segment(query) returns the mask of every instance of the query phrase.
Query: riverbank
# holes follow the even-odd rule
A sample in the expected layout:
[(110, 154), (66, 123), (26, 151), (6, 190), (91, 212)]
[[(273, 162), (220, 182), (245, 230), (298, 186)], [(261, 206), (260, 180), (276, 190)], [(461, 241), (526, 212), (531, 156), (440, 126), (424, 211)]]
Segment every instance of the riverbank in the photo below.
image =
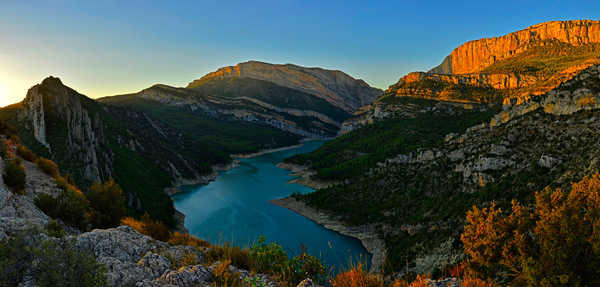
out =
[(303, 216), (313, 221), (327, 229), (332, 230), (346, 236), (353, 237), (359, 239), (366, 250), (372, 255), (370, 272), (375, 273), (379, 272), (380, 268), (384, 262), (386, 250), (384, 241), (378, 236), (374, 226), (347, 226), (336, 217), (323, 211), (318, 210), (307, 205), (303, 202), (299, 201), (292, 197), (283, 198), (271, 200), (270, 203), (285, 208)]
[(276, 166), (283, 169), (291, 171), (289, 175), (295, 177), (287, 183), (295, 183), (309, 187), (313, 189), (321, 189), (340, 184), (342, 183), (338, 181), (325, 181), (312, 178), (316, 173), (315, 171), (311, 170), (309, 166), (295, 164), (283, 162), (279, 162)]

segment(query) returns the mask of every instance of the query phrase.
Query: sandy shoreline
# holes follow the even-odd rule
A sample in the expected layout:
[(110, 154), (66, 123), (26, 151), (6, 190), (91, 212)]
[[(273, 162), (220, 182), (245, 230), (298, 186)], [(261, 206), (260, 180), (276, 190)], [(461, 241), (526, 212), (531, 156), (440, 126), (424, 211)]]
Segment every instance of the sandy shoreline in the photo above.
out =
[(292, 197), (286, 197), (284, 198), (271, 200), (270, 203), (288, 209), (301, 215), (309, 219), (326, 228), (347, 236), (359, 239), (364, 247), (372, 256), (370, 272), (378, 272), (384, 261), (386, 251), (384, 241), (378, 237), (374, 226), (347, 226), (334, 216), (331, 215), (313, 208), (300, 201), (299, 201)]

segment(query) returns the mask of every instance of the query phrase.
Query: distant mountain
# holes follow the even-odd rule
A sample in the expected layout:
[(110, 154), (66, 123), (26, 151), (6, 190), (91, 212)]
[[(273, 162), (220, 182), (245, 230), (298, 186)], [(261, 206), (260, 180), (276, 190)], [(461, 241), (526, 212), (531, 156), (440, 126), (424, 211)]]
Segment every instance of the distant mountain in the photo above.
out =
[(310, 68), (289, 64), (282, 65), (265, 63), (256, 61), (249, 61), (238, 65), (221, 68), (214, 72), (208, 74), (201, 78), (190, 83), (187, 87), (193, 89), (203, 85), (207, 82), (216, 79), (239, 78), (247, 78), (267, 81), (282, 86), (302, 91), (306, 93), (314, 95), (325, 100), (333, 105), (351, 113), (364, 105), (368, 104), (377, 97), (381, 95), (381, 90), (371, 87), (362, 80), (358, 80), (338, 70), (328, 70), (320, 68)]
[[(438, 66), (425, 73), (421, 72), (413, 73), (403, 77), (386, 91), (386, 95), (414, 97), (478, 103), (494, 103), (501, 102), (505, 105), (514, 105), (525, 101), (532, 96), (540, 95), (558, 86), (589, 66), (600, 63), (600, 21), (584, 20), (555, 21), (538, 24), (500, 37), (486, 38), (468, 42), (459, 46)], [(472, 95), (470, 91), (478, 88), (499, 90), (493, 97), (481, 97), (476, 94)]]
[[(161, 118), (174, 118), (181, 112), (189, 112), (202, 116), (231, 121), (244, 121), (266, 125), (307, 138), (328, 138), (336, 135), (344, 121), (360, 106), (369, 103), (383, 92), (369, 86), (363, 81), (354, 79), (339, 71), (333, 71), (316, 68), (308, 68), (292, 65), (276, 65), (258, 62), (246, 62), (233, 67), (222, 68), (189, 84), (187, 88), (176, 88), (164, 85), (156, 85), (137, 93), (100, 99), (104, 103), (127, 107), (152, 113)], [(171, 109), (175, 113), (167, 116), (164, 109)]]
[[(230, 154), (255, 152), (265, 149), (297, 144), (300, 137), (265, 125), (242, 121), (225, 121), (192, 112), (182, 112), (169, 106), (157, 105), (153, 100), (135, 101), (148, 109), (135, 109), (99, 102), (88, 98), (63, 84), (58, 78), (49, 77), (29, 90), (23, 102), (0, 109), (0, 117), (16, 127), (22, 140), (39, 155), (52, 159), (60, 165), (62, 174), (71, 173), (78, 185), (85, 189), (95, 181), (105, 181), (113, 177), (127, 194), (127, 203), (132, 212), (149, 212), (151, 216), (173, 226), (177, 224), (175, 211), (170, 198), (165, 192), (168, 187), (189, 183), (205, 183), (215, 175), (217, 169), (231, 163)], [(154, 107), (158, 112), (151, 112)]]

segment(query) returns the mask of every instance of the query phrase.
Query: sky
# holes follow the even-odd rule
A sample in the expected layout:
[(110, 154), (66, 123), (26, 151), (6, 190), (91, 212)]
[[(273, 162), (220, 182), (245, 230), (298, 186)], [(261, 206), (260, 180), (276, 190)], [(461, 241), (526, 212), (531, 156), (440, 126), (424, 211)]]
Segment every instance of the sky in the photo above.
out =
[(378, 88), (386, 88), (411, 71), (425, 71), (439, 64), (455, 47), (469, 40), (502, 35), (538, 23), (553, 20), (600, 19), (600, 1), (557, 1), (510, 1), (428, 1), (278, 0), (268, 1), (256, 0), (176, 1), (100, 0), (96, 1), (38, 0), (0, 0), (0, 106), (16, 103), (24, 98), (28, 89), (50, 75), (60, 77), (63, 83), (92, 98), (135, 92), (157, 83), (182, 86), (218, 68), (252, 60), (274, 63), (291, 63), (304, 66), (341, 70)]

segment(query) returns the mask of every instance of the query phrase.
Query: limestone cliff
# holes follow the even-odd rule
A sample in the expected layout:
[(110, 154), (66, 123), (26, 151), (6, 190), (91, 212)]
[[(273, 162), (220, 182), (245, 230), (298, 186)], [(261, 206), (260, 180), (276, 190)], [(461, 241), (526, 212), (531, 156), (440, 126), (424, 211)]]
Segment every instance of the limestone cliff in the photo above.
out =
[(533, 97), (545, 94), (592, 65), (600, 64), (600, 21), (582, 20), (558, 21), (542, 23), (499, 37), (482, 39), (468, 42), (458, 47), (437, 67), (426, 73), (422, 72), (409, 73), (385, 91), (385, 96), (412, 97), (466, 103), (501, 103), (505, 107), (520, 104)]
[(476, 73), (480, 72), (494, 63), (501, 60), (512, 57), (517, 54), (521, 53), (532, 47), (532, 43), (540, 43), (546, 40), (557, 40), (561, 42), (576, 46), (584, 45), (594, 43), (600, 43), (600, 21), (584, 20), (575, 20), (573, 21), (554, 21), (537, 24), (516, 32), (510, 33), (503, 36), (470, 41), (453, 50), (451, 54), (437, 67), (431, 70), (432, 73), (449, 74), (463, 74)]
[(340, 108), (348, 112), (352, 112), (360, 107), (369, 103), (382, 93), (379, 89), (373, 88), (363, 81), (355, 79), (340, 71), (317, 68), (310, 68), (289, 64), (282, 65), (272, 64), (254, 61), (237, 64), (239, 65), (221, 68), (214, 72), (208, 74), (198, 80), (191, 82), (187, 88), (193, 88), (208, 80), (236, 77), (249, 78), (267, 81), (274, 83), (278, 85), (302, 91), (315, 95)]
[(109, 178), (113, 174), (110, 167), (111, 155), (101, 151), (102, 147), (106, 144), (104, 134), (103, 123), (98, 113), (92, 111), (89, 107), (91, 101), (73, 90), (63, 85), (59, 78), (49, 77), (40, 84), (36, 85), (29, 90), (23, 104), (21, 116), (27, 122), (26, 127), (31, 128), (34, 138), (51, 151), (54, 150), (58, 152), (62, 149), (69, 151), (65, 156), (69, 161), (79, 166), (81, 172), (75, 174), (89, 183)]

